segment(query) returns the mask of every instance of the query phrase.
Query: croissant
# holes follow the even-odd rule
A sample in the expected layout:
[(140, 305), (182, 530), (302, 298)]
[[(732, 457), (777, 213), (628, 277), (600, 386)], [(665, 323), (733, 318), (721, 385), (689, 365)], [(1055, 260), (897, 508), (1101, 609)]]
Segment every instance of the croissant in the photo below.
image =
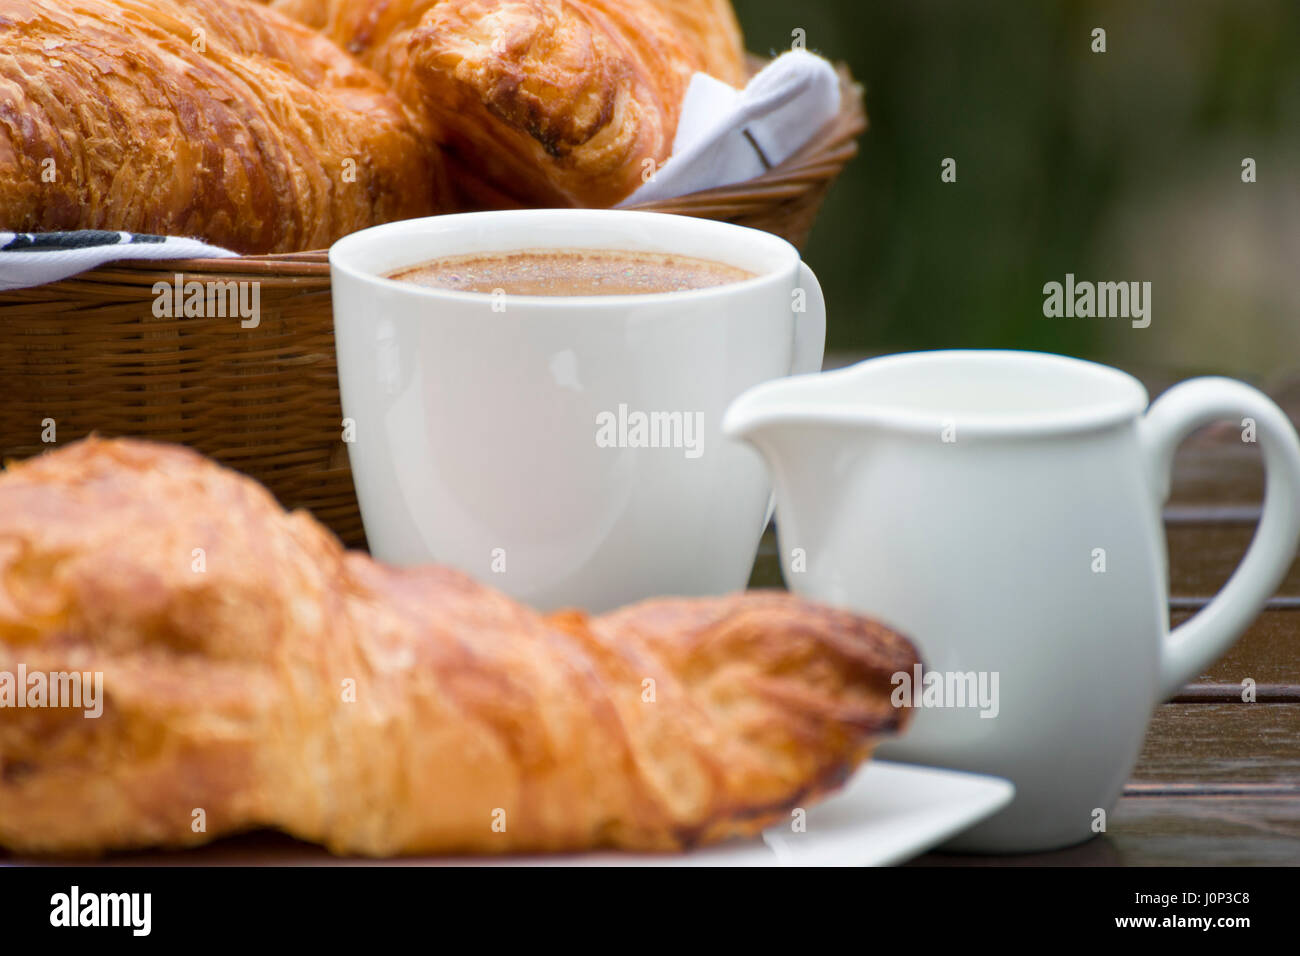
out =
[(316, 249), (369, 224), (434, 213), (444, 206), (447, 191), (435, 146), (382, 81), (314, 31), (258, 4), (232, 0), (0, 0), (0, 230), (33, 231), (88, 228), (195, 236), (246, 254)]
[[(440, 0), (288, 0), (268, 0), (280, 11), (318, 30), (326, 30), (354, 48), (371, 48), (378, 34), (386, 37), (398, 29), (414, 27), (423, 13)], [(743, 36), (730, 0), (649, 0), (650, 4), (681, 32), (686, 40), (701, 57), (703, 71), (734, 86), (743, 86), (747, 79)]]
[[(916, 652), (905, 639), (866, 619), (775, 592), (690, 600), (651, 600), (594, 619), (574, 610), (544, 617), (454, 571), (439, 567), (399, 570), (347, 551), (307, 513), (286, 514), (260, 485), (180, 447), (93, 438), (8, 468), (0, 484), (0, 846), (24, 853), (81, 853), (142, 846), (188, 846), (252, 827), (274, 827), (342, 853), (367, 855), (571, 851), (600, 847), (667, 851), (754, 832), (835, 787), (866, 757), (876, 736), (901, 728), (907, 712), (890, 706), (891, 674), (913, 667)], [(82, 700), (51, 693), (44, 708), (14, 704), (15, 674), (84, 674)]]
[(743, 83), (744, 66), (739, 31), (729, 5), (713, 0), (694, 10), (680, 0), (281, 0), (276, 6), (315, 26), (389, 80), (400, 97), (434, 124), (435, 134), (446, 150), (462, 202), (470, 207), (536, 206), (611, 206), (627, 197), (670, 156), (684, 92), (694, 72), (711, 68), (732, 83)]
[(702, 55), (704, 71), (716, 78), (735, 87), (744, 87), (748, 77), (742, 32), (730, 0), (650, 0), (653, 4), (685, 37), (688, 43)]

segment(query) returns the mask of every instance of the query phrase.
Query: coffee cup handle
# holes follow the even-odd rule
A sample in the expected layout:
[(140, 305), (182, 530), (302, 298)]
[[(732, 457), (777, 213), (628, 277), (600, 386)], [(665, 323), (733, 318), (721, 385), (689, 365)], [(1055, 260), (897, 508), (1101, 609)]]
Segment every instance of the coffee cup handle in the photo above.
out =
[[(794, 292), (802, 291), (803, 311), (794, 313), (794, 338), (790, 375), (796, 375), (821, 372), (823, 366), (826, 331), (826, 310), (824, 296), (818, 280), (809, 266), (801, 261), (799, 268), (798, 283)], [(766, 529), (772, 518), (775, 508), (775, 492), (770, 497), (762, 527)], [(797, 301), (792, 297), (792, 310)]]
[[(815, 275), (806, 263), (800, 262), (797, 291), (802, 290), (804, 311), (795, 313), (794, 334), (794, 345), (792, 355), (791, 374), (796, 375), (820, 372), (823, 366), (826, 334), (826, 308), (823, 292)], [(792, 309), (797, 300), (792, 299)]]
[(1190, 380), (1171, 388), (1154, 403), (1140, 423), (1140, 436), (1148, 457), (1158, 509), (1168, 499), (1173, 458), (1179, 444), (1196, 429), (1219, 420), (1241, 421), (1245, 429), (1253, 419), (1255, 434), (1264, 454), (1266, 485), (1262, 514), (1247, 553), (1223, 589), (1199, 612), (1169, 633), (1161, 654), (1160, 701), (1168, 699), (1222, 655), (1258, 615), (1285, 576), (1300, 544), (1300, 441), (1289, 418), (1272, 400), (1254, 388), (1227, 378), (1207, 377)]

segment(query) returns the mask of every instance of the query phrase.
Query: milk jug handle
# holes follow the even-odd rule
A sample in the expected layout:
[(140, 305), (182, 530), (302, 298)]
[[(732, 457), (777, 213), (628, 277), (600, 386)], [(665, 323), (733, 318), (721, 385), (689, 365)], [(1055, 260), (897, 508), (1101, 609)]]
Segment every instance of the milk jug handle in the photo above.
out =
[(1256, 389), (1230, 379), (1209, 377), (1190, 380), (1171, 388), (1154, 403), (1140, 423), (1139, 432), (1145, 450), (1157, 508), (1168, 498), (1173, 457), (1179, 444), (1196, 429), (1213, 422), (1229, 420), (1242, 429), (1243, 440), (1256, 439), (1262, 449), (1267, 473), (1263, 511), (1248, 551), (1223, 589), (1200, 611), (1169, 634), (1162, 649), (1159, 693), (1161, 702), (1175, 695), (1187, 682), (1202, 673), (1246, 630), (1286, 575), (1300, 542), (1300, 441), (1289, 418), (1274, 402)]

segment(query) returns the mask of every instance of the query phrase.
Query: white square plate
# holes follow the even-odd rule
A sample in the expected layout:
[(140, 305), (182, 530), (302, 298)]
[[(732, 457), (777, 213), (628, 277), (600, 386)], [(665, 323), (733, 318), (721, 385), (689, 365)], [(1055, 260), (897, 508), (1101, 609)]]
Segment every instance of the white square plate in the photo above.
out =
[(901, 863), (940, 844), (1009, 804), (1015, 792), (1013, 783), (997, 777), (873, 760), (858, 772), (842, 790), (807, 810), (805, 832), (794, 832), (788, 823), (771, 827), (758, 839), (735, 841), (678, 855), (648, 855), (605, 852), (559, 857), (518, 857), (498, 860), (460, 859), (437, 862), (458, 865), (664, 866), (883, 866)]

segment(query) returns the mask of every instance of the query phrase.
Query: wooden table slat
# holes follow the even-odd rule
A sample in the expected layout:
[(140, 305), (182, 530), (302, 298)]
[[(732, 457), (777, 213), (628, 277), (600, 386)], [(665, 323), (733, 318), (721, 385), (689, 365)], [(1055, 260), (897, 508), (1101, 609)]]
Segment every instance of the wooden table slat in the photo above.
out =
[(1212, 703), (1275, 704), (1300, 703), (1300, 684), (1256, 684), (1250, 689), (1253, 700), (1244, 699), (1246, 688), (1241, 684), (1202, 683), (1187, 685), (1178, 695), (1171, 699), (1168, 703)]

